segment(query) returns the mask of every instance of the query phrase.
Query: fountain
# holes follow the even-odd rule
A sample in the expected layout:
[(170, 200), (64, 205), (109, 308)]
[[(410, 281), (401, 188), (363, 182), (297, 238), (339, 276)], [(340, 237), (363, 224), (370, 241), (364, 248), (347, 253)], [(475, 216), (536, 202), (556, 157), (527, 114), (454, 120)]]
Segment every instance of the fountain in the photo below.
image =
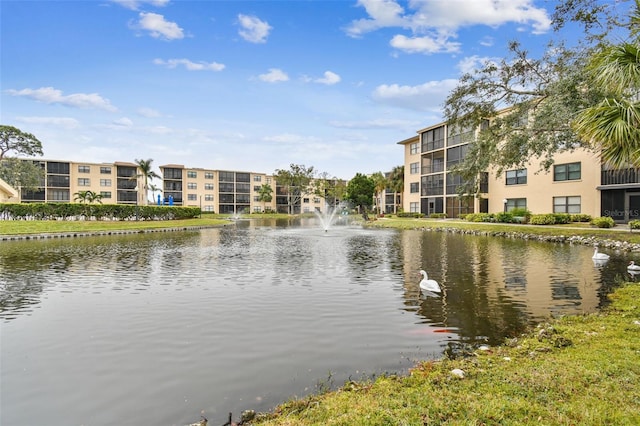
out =
[(327, 207), (324, 213), (317, 210), (314, 210), (315, 215), (317, 216), (321, 223), (321, 226), (324, 231), (327, 232), (333, 220), (338, 209), (336, 208), (331, 209)]

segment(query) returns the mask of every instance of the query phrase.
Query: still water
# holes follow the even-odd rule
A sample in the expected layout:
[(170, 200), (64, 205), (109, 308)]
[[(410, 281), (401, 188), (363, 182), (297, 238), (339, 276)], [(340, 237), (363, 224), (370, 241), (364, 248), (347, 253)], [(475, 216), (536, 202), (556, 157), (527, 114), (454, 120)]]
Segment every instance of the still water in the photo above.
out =
[[(10, 241), (0, 243), (0, 425), (184, 425), (208, 416), (211, 425), (223, 425), (231, 411), (236, 419), (242, 410), (267, 411), (279, 402), (353, 379), (363, 379), (386, 373), (404, 373), (417, 361), (462, 353), (483, 344), (495, 344), (552, 315), (592, 312), (602, 305), (609, 290), (626, 272), (626, 253), (608, 252), (612, 259), (603, 266), (594, 266), (590, 247), (430, 232), (365, 229), (340, 222), (325, 233), (314, 220), (257, 222), (246, 220), (221, 228), (189, 232), (94, 237), (63, 240)], [(420, 269), (424, 269), (444, 288), (441, 297), (429, 297), (419, 293)]]

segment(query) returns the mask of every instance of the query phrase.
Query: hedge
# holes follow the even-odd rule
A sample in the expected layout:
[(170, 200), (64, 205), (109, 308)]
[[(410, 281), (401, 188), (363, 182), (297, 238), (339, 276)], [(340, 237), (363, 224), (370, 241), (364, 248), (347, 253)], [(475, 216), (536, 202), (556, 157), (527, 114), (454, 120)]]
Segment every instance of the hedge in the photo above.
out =
[(171, 220), (195, 218), (201, 214), (200, 207), (160, 206), (149, 206), (117, 204), (91, 204), (69, 203), (13, 203), (9, 204), (0, 204), (0, 219), (9, 220), (65, 220), (71, 218), (78, 220), (114, 220), (118, 221), (139, 219), (140, 220)]

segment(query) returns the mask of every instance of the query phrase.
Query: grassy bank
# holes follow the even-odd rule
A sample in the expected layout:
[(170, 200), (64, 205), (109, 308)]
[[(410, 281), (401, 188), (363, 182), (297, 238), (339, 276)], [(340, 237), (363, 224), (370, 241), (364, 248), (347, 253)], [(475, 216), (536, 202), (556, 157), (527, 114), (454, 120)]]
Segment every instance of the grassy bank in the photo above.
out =
[[(605, 312), (590, 315), (565, 317), (550, 324), (542, 324), (530, 334), (509, 341), (503, 346), (476, 351), (476, 356), (464, 359), (427, 362), (417, 365), (407, 377), (386, 376), (369, 383), (347, 383), (340, 390), (288, 402), (276, 408), (273, 413), (259, 415), (253, 425), (417, 425), (436, 424), (469, 425), (640, 425), (640, 284), (626, 284), (612, 295), (613, 302)], [(451, 372), (460, 369), (465, 377), (461, 378)]]
[[(69, 220), (65, 221), (49, 220), (18, 220), (0, 221), (0, 235), (22, 235), (68, 233), (83, 233), (140, 230), (147, 230), (169, 228), (208, 227), (229, 224), (230, 215), (203, 214), (201, 218), (178, 220), (156, 221), (87, 221)], [(270, 218), (283, 218), (288, 216), (274, 214), (266, 215), (245, 216), (247, 217)]]

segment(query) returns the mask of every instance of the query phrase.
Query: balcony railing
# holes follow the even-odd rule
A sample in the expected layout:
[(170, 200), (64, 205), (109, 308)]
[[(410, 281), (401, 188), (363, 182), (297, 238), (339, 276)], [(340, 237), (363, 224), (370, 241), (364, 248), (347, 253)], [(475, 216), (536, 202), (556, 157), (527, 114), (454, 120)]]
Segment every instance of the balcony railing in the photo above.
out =
[(601, 185), (633, 184), (640, 183), (640, 169), (634, 168), (627, 168), (629, 169), (606, 170), (601, 170)]

